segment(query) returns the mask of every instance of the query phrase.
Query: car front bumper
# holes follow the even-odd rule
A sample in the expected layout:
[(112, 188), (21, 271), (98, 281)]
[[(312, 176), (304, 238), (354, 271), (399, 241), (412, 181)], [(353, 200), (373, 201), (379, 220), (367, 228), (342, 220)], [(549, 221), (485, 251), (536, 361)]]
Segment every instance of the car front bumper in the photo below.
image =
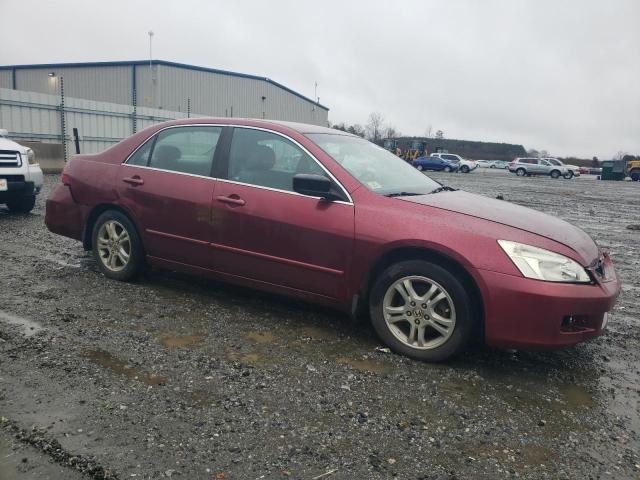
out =
[(0, 175), (0, 178), (4, 178), (7, 179), (7, 191), (0, 191), (0, 204), (5, 202), (24, 197), (33, 195), (35, 192), (34, 182), (24, 180), (23, 177), (17, 178), (12, 178), (13, 176), (6, 176)]
[(594, 284), (569, 284), (539, 281), (485, 270), (478, 271), (483, 283), (483, 296), (485, 303), (485, 342), (492, 346), (508, 348), (534, 349), (550, 349), (568, 346), (596, 337), (601, 334), (620, 291), (620, 283), (609, 261), (607, 281)]

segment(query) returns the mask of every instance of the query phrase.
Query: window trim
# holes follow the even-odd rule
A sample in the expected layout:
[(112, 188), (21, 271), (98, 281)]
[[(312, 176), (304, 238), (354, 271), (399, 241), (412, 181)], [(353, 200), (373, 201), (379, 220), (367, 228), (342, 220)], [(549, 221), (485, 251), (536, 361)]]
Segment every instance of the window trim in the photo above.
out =
[[(337, 178), (306, 148), (297, 141), (287, 135), (268, 128), (243, 125), (218, 123), (214, 124), (210, 123), (195, 123), (191, 124), (170, 125), (157, 131), (153, 134), (153, 139), (154, 144), (151, 151), (151, 155), (155, 147), (155, 143), (159, 134), (167, 129), (199, 126), (222, 127), (223, 129), (214, 153), (212, 162), (212, 171), (210, 176), (205, 176), (183, 172), (161, 169), (154, 167), (128, 164), (129, 159), (152, 138), (148, 138), (129, 154), (121, 164), (131, 167), (172, 173), (200, 178), (204, 178), (208, 179), (258, 188), (300, 196), (307, 198), (312, 198), (320, 200), (323, 197), (316, 197), (308, 195), (304, 195), (297, 192), (250, 184), (239, 182), (225, 178), (213, 176), (217, 154), (219, 146), (224, 145), (228, 146), (228, 150), (224, 152), (223, 160), (226, 164), (227, 169), (225, 177), (228, 177), (229, 152), (234, 128), (241, 128), (265, 131), (280, 136), (291, 142), (301, 149), (326, 172), (329, 176), (343, 192), (348, 201), (340, 200), (333, 201), (332, 203), (354, 205), (353, 199), (347, 190)], [(225, 130), (225, 127), (231, 127), (229, 142), (222, 142)]]

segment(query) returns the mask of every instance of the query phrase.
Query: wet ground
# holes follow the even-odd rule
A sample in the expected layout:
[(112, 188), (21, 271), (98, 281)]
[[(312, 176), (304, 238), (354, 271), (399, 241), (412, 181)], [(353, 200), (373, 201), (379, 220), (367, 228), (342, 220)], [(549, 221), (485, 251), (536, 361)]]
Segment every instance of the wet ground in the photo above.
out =
[(610, 251), (625, 286), (604, 337), (564, 351), (545, 353), (507, 352), (478, 346), (448, 365), (429, 365), (381, 351), (372, 330), (331, 311), (277, 297), (168, 272), (153, 271), (132, 285), (104, 279), (79, 243), (49, 233), (43, 225), (44, 199), (57, 178), (47, 176), (45, 191), (32, 215), (11, 215), (0, 206), (0, 479), (151, 478), (218, 479), (371, 479), (396, 477), (403, 479), (587, 478), (640, 479), (640, 231), (629, 226), (640, 224), (640, 185), (627, 182), (603, 182), (585, 178), (562, 180), (517, 177), (501, 171), (480, 171), (469, 174), (434, 174), (449, 185), (539, 209), (579, 225)]

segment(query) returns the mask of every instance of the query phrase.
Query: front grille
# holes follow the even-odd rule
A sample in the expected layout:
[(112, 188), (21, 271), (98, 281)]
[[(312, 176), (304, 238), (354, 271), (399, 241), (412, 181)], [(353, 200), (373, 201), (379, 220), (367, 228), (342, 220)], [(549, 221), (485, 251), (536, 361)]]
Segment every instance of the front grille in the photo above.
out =
[(0, 150), (0, 168), (7, 167), (11, 168), (18, 167), (22, 165), (20, 153), (16, 151), (4, 150)]
[(4, 175), (0, 173), (0, 178), (2, 179), (6, 179), (8, 183), (9, 182), (24, 182), (25, 179), (23, 175)]

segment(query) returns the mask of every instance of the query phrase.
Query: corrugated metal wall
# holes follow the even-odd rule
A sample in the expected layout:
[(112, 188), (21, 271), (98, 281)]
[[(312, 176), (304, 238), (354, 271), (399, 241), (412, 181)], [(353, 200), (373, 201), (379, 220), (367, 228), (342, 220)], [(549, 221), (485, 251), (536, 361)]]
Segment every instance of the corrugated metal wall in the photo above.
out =
[[(137, 132), (156, 123), (168, 120), (188, 117), (186, 113), (141, 107), (134, 108), (130, 105), (125, 105), (74, 98), (65, 96), (64, 101), (64, 139), (69, 156), (75, 152), (72, 133), (74, 127), (78, 128), (82, 153), (97, 153), (134, 133), (134, 120)], [(9, 130), (9, 137), (17, 140), (38, 141), (49, 143), (62, 143), (63, 131), (62, 125), (63, 111), (60, 96), (0, 88), (0, 127)], [(193, 116), (206, 116), (194, 112)]]
[[(43, 68), (16, 68), (16, 88), (20, 90), (55, 95), (59, 93), (60, 77), (64, 76), (65, 95), (94, 101), (128, 105), (132, 105), (132, 90), (134, 76), (136, 80), (137, 105), (178, 112), (186, 112), (190, 98), (191, 110), (201, 112), (206, 116), (227, 116), (275, 119), (322, 125), (327, 125), (328, 111), (310, 101), (265, 80), (166, 65), (161, 63), (151, 67), (144, 64), (89, 66), (54, 66)], [(0, 70), (0, 88), (12, 88), (12, 70)], [(51, 71), (56, 74), (52, 78), (48, 75)]]
[[(131, 95), (132, 81), (131, 66), (106, 66), (104, 67), (84, 67), (68, 68), (60, 67), (40, 69), (24, 69), (16, 68), (16, 88), (20, 90), (50, 94), (54, 95), (59, 93), (60, 76), (64, 76), (65, 95), (72, 97), (121, 104), (131, 104)], [(55, 73), (54, 77), (47, 76), (51, 72)]]
[(0, 88), (13, 88), (12, 81), (12, 70), (0, 70)]

